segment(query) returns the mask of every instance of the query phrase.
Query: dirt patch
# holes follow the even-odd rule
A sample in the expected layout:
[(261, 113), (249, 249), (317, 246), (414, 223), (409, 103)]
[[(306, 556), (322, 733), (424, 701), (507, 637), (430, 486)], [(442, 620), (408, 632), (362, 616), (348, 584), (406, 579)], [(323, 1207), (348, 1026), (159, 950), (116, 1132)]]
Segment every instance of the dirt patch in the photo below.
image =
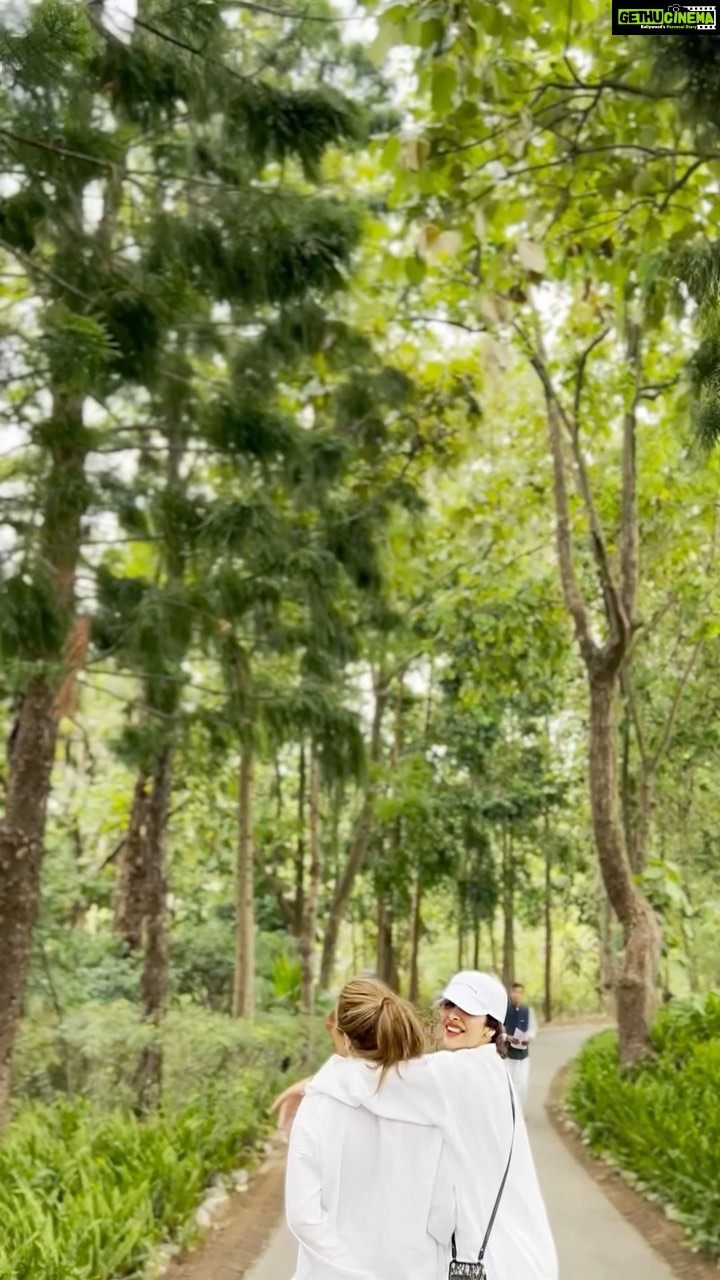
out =
[(572, 1063), (559, 1071), (553, 1081), (546, 1104), (548, 1115), (559, 1137), (577, 1160), (590, 1174), (611, 1203), (665, 1261), (679, 1280), (718, 1280), (720, 1262), (716, 1264), (710, 1257), (691, 1252), (681, 1226), (667, 1220), (661, 1208), (647, 1201), (642, 1195), (631, 1188), (617, 1171), (591, 1154), (576, 1132), (568, 1128), (563, 1103), (572, 1073)]
[(263, 1251), (279, 1222), (282, 1214), (285, 1162), (286, 1152), (278, 1149), (254, 1176), (246, 1192), (233, 1195), (223, 1219), (207, 1233), (198, 1247), (192, 1252), (173, 1262), (166, 1275), (168, 1280), (240, 1280), (247, 1275)]

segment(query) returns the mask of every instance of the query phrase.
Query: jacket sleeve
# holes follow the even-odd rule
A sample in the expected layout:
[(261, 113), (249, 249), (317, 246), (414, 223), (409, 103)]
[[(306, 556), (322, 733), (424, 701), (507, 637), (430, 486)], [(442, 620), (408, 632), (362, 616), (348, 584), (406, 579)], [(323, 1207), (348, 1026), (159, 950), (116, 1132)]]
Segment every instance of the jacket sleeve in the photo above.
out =
[(332, 1226), (323, 1205), (322, 1189), (322, 1170), (319, 1142), (319, 1111), (322, 1104), (321, 1099), (306, 1097), (300, 1105), (291, 1132), (286, 1173), (285, 1196), (286, 1217), (289, 1229), (305, 1250), (321, 1263), (323, 1276), (336, 1274), (344, 1280), (372, 1280), (368, 1273), (345, 1249)]
[(449, 1251), (451, 1237), (456, 1228), (457, 1218), (456, 1195), (456, 1175), (455, 1162), (445, 1142), (443, 1142), (441, 1148), (433, 1191), (430, 1211), (427, 1224), (428, 1232), (440, 1246)]
[(453, 1127), (458, 1097), (466, 1097), (471, 1100), (482, 1090), (487, 1071), (497, 1054), (486, 1047), (455, 1052), (442, 1051), (405, 1063), (395, 1071), (389, 1072), (381, 1087), (363, 1102), (364, 1106), (375, 1114), (390, 1119), (436, 1126), (446, 1133), (448, 1124)]

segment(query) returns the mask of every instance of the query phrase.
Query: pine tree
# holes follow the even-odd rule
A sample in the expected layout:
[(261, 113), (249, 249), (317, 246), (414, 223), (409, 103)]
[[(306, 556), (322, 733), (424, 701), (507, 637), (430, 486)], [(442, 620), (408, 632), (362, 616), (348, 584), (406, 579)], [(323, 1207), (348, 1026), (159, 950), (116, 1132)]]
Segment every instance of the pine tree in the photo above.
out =
[[(115, 591), (114, 610), (129, 610), (125, 622), (142, 618), (142, 636), (121, 642), (143, 652), (144, 722), (136, 727), (141, 772), (151, 780), (145, 829), (145, 902), (149, 902), (145, 1008), (156, 1019), (164, 1002), (164, 840), (172, 776), (172, 729), (179, 710), (180, 669), (191, 634), (185, 597), (189, 548), (207, 516), (202, 498), (187, 485), (187, 452), (200, 437), (208, 448), (257, 456), (287, 449), (287, 424), (264, 411), (258, 388), (235, 380), (204, 393), (210, 363), (223, 346), (216, 305), (231, 307), (234, 325), (248, 324), (339, 283), (358, 236), (357, 217), (338, 203), (257, 179), (266, 163), (298, 157), (307, 179), (316, 174), (321, 155), (331, 141), (359, 134), (358, 113), (331, 88), (285, 91), (272, 71), (272, 51), (258, 45), (248, 13), (231, 34), (219, 3), (147, 4), (131, 33), (114, 39), (91, 8), (48, 0), (30, 11), (25, 30), (0, 29), (0, 59), (5, 71), (0, 126), (6, 171), (17, 189), (0, 200), (0, 245), (25, 282), (18, 289), (10, 385), (18, 394), (5, 410), (22, 423), (26, 446), (15, 473), (31, 476), (32, 490), (7, 513), (16, 534), (2, 585), (0, 646), (13, 674), (17, 712), (10, 744), (6, 812), (0, 831), (0, 1108), (4, 1110), (39, 889), (44, 825), (59, 720), (72, 709), (74, 683), (83, 661), (92, 591), (77, 599), (78, 568), (96, 565), (89, 525), (100, 513), (119, 507), (125, 528), (134, 519), (160, 547), (149, 579), (137, 576)], [(129, 453), (138, 491), (153, 477), (146, 510), (97, 465), (96, 455)], [(283, 43), (286, 57), (302, 48), (306, 26), (300, 21)], [(104, 604), (112, 603), (111, 572), (100, 583)], [(158, 457), (164, 457), (164, 478), (158, 483)]]

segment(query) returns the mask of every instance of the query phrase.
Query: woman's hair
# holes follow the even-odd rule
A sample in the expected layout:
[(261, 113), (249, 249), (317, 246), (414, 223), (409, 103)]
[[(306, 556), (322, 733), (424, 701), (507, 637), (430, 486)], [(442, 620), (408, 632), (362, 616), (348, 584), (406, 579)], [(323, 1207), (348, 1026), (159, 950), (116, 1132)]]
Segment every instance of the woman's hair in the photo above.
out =
[(426, 1049), (426, 1037), (422, 1022), (412, 1006), (380, 981), (370, 978), (355, 978), (345, 985), (339, 994), (336, 1016), (336, 1028), (346, 1036), (355, 1055), (381, 1066), (381, 1083), (388, 1070), (402, 1062), (422, 1056)]
[(490, 1015), (486, 1015), (486, 1026), (491, 1029), (494, 1033), (490, 1042), (494, 1044), (497, 1052), (500, 1057), (504, 1059), (507, 1057), (507, 1049), (504, 1034), (504, 1027), (499, 1021)]

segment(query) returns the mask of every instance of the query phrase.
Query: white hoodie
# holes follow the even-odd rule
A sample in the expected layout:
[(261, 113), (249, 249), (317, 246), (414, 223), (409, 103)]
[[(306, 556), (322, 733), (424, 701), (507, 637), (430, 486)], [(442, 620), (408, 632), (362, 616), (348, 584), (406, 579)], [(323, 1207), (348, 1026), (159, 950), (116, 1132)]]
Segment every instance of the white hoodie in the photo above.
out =
[[(377, 1088), (377, 1072), (359, 1059), (331, 1058), (308, 1087), (308, 1102), (330, 1099), (390, 1121), (439, 1127), (446, 1149), (436, 1179), (434, 1195), (439, 1203), (451, 1192), (455, 1203), (458, 1258), (464, 1261), (476, 1260), (501, 1182), (510, 1149), (512, 1122), (507, 1070), (492, 1044), (481, 1048), (438, 1053), (404, 1064), (399, 1071), (389, 1071), (381, 1088)], [(487, 1280), (557, 1280), (559, 1265), (520, 1107), (516, 1105), (516, 1131), (509, 1175), (486, 1255)], [(410, 1194), (415, 1182), (428, 1176), (419, 1163), (398, 1156), (396, 1163), (398, 1186), (395, 1198)], [(366, 1220), (363, 1232), (383, 1238), (395, 1209), (389, 1201), (378, 1200), (377, 1215)], [(439, 1252), (437, 1280), (447, 1280), (447, 1255)], [(416, 1280), (411, 1267), (394, 1272), (391, 1280)], [(371, 1271), (368, 1280), (385, 1280), (385, 1271)], [(349, 1244), (349, 1238), (343, 1230), (343, 1241)], [(443, 1185), (447, 1177), (454, 1186)]]
[(319, 1072), (299, 1108), (292, 1127), (286, 1178), (286, 1213), (288, 1225), (299, 1242), (296, 1280), (447, 1280), (450, 1241), (455, 1219), (452, 1171), (439, 1129), (432, 1125), (377, 1117), (362, 1105), (378, 1087), (378, 1071), (365, 1063), (334, 1057)]

